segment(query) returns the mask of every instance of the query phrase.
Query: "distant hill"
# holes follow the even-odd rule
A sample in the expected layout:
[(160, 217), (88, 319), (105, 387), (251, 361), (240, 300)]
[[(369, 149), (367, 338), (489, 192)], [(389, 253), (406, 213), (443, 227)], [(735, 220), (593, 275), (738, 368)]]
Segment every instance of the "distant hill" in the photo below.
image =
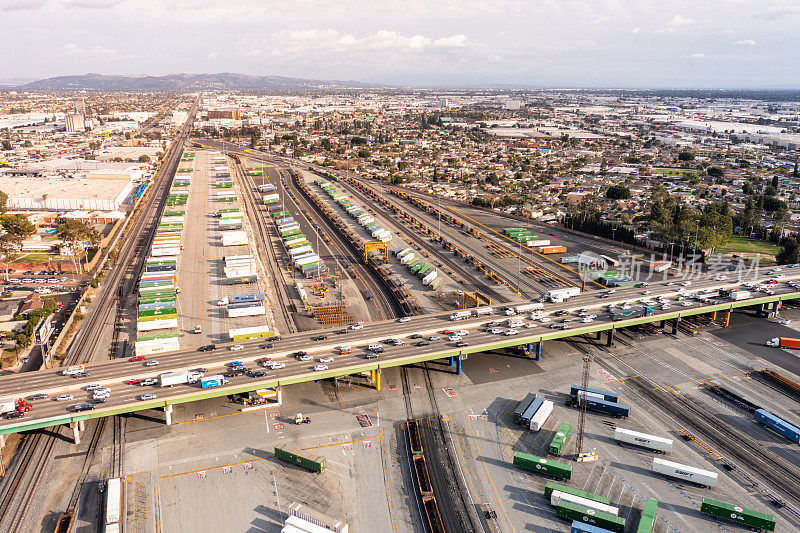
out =
[(201, 74), (171, 74), (160, 76), (131, 76), (90, 74), (52, 77), (18, 85), (16, 89), (43, 91), (74, 91), (78, 90), (99, 91), (165, 91), (188, 92), (202, 90), (240, 90), (291, 91), (337, 89), (371, 87), (373, 85), (354, 81), (329, 81), (273, 76), (256, 76), (233, 73)]
[(36, 78), (9, 78), (7, 79), (0, 79), (0, 87), (15, 87), (35, 81), (36, 81)]

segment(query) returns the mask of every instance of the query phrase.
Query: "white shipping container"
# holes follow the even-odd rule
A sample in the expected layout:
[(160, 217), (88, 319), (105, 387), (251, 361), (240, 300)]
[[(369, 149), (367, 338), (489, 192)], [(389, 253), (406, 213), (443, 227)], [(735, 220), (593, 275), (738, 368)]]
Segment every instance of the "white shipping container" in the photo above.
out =
[(586, 508), (593, 509), (608, 513), (618, 517), (619, 512), (619, 508), (599, 502), (571, 494), (556, 490), (552, 490), (551, 495), (550, 502), (552, 506), (557, 506), (559, 502), (564, 501), (571, 502)]
[(292, 260), (295, 264), (297, 264), (301, 261), (309, 258), (310, 257), (314, 257), (316, 254), (312, 251), (293, 257)]
[(374, 222), (374, 218), (370, 216), (362, 217), (359, 221), (360, 225), (365, 226), (366, 226)]
[(429, 285), (437, 278), (438, 274), (436, 270), (433, 270), (423, 278), (422, 282), (425, 286)]
[(391, 234), (387, 232), (387, 234), (379, 238), (380, 241), (386, 243), (390, 242), (392, 239), (393, 238)]
[(166, 353), (180, 350), (179, 337), (171, 337), (173, 338), (147, 340), (145, 341), (137, 341), (134, 345), (134, 352), (136, 356), (144, 355), (145, 356), (161, 353)]
[(666, 476), (691, 482), (708, 487), (715, 487), (717, 484), (718, 474), (714, 472), (708, 471), (674, 462), (665, 460), (658, 458), (654, 458), (652, 468), (654, 472), (662, 474)]
[(551, 240), (529, 240), (527, 244), (527, 245), (532, 247), (547, 246), (551, 244)]
[(413, 253), (409, 253), (402, 257), (400, 261), (402, 265), (405, 265), (414, 260), (415, 256), (416, 255), (412, 252)]
[(224, 273), (226, 278), (233, 278), (247, 276), (252, 276), (257, 275), (257, 270), (249, 268), (234, 268), (230, 269), (224, 269)]
[(244, 245), (248, 244), (248, 237), (246, 231), (230, 231), (222, 234), (221, 238), (222, 246), (231, 246)]
[(168, 216), (163, 216), (161, 219), (161, 223), (164, 224), (180, 223), (183, 224), (184, 222), (184, 216), (182, 215), (172, 215)]
[(304, 257), (301, 259), (297, 259), (295, 262), (296, 265), (301, 267), (307, 264), (313, 263), (317, 261), (319, 261), (320, 258), (318, 254), (311, 254), (311, 255)]
[(530, 430), (538, 432), (543, 426), (546, 421), (549, 417), (553, 410), (554, 405), (552, 401), (545, 400), (531, 419), (530, 424)]
[(227, 309), (228, 317), (231, 318), (249, 316), (259, 316), (265, 314), (265, 308), (262, 304), (257, 306), (238, 308), (234, 308), (228, 307)]
[(272, 202), (276, 200), (279, 200), (279, 195), (275, 193), (271, 194), (263, 195), (262, 200), (264, 202)]
[(106, 525), (120, 522), (121, 516), (120, 508), (121, 506), (121, 482), (120, 478), (112, 478), (107, 481), (106, 488), (106, 512), (105, 523)]
[(515, 307), (516, 312), (519, 314), (525, 313), (525, 312), (544, 308), (543, 307), (543, 304), (539, 302), (532, 303), (520, 305)]
[(752, 295), (750, 291), (738, 290), (740, 291), (732, 292), (730, 294), (730, 299), (733, 300), (740, 300), (747, 299), (752, 297)]
[(304, 533), (331, 533), (331, 530), (314, 524), (296, 516), (289, 516), (285, 522), (286, 526), (292, 527)]
[(313, 248), (309, 245), (304, 245), (306, 246), (301, 246), (297, 248), (289, 250), (289, 255), (293, 257), (298, 256), (305, 253), (313, 251)]
[(164, 329), (173, 329), (178, 327), (178, 318), (172, 319), (159, 319), (151, 321), (141, 322), (137, 322), (137, 331), (141, 332), (144, 331), (150, 331)]
[(614, 439), (618, 441), (666, 453), (671, 452), (673, 440), (617, 427), (614, 433)]
[(155, 247), (151, 249), (150, 256), (153, 257), (159, 257), (176, 256), (180, 254), (180, 247)]
[(380, 234), (383, 232), (383, 228), (381, 227), (376, 228), (378, 229), (373, 230), (370, 234), (373, 238), (377, 238), (379, 234)]

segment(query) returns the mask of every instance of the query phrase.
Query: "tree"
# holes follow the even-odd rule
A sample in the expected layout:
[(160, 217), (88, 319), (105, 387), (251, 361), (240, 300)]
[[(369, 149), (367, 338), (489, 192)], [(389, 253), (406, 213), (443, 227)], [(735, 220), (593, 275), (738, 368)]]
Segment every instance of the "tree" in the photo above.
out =
[(623, 185), (613, 185), (607, 189), (606, 193), (606, 197), (613, 200), (622, 199), (627, 199), (631, 198), (631, 192), (629, 188)]
[[(96, 243), (100, 241), (98, 232), (83, 222), (74, 219), (58, 218), (56, 221), (58, 225), (56, 231), (56, 235), (65, 243), (69, 244), (70, 254), (77, 273), (81, 273), (80, 257), (85, 249), (87, 242)], [(88, 256), (87, 258), (87, 267), (88, 265)]]
[(772, 177), (771, 183), (771, 187), (777, 190), (779, 186), (779, 179), (778, 175), (776, 175)]
[(780, 264), (792, 264), (800, 262), (798, 255), (800, 251), (800, 243), (797, 235), (789, 235), (784, 240), (782, 249), (776, 256), (776, 261)]
[(371, 154), (370, 150), (366, 149), (361, 149), (357, 152), (357, 156), (360, 158), (368, 158), (372, 155)]
[(706, 172), (710, 177), (717, 178), (721, 178), (724, 176), (724, 172), (722, 168), (714, 166), (708, 168)]
[(146, 154), (142, 154), (138, 159), (139, 162), (142, 163), (148, 163), (151, 161), (150, 157)]
[(779, 199), (774, 196), (763, 196), (763, 206), (764, 210), (770, 212), (774, 212), (786, 207), (786, 202)]
[(731, 218), (728, 214), (724, 214), (712, 206), (701, 217), (699, 222), (698, 237), (698, 244), (705, 249), (709, 249), (713, 252), (716, 247), (723, 245), (728, 242), (733, 231), (733, 222)]
[(8, 195), (4, 192), (0, 190), (0, 214), (4, 214), (7, 210)]
[(4, 232), (0, 239), (0, 248), (5, 266), (5, 278), (8, 282), (8, 272), (10, 263), (15, 261), (22, 249), (22, 245), (25, 238), (31, 235), (35, 232), (35, 228), (25, 216), (21, 215), (4, 215), (0, 216), (0, 227)]
[(679, 161), (685, 161), (683, 162), (692, 161), (696, 158), (695, 157), (694, 153), (690, 151), (684, 151), (679, 153), (678, 158)]
[(6, 139), (2, 141), (2, 149), (3, 151), (7, 151), (12, 150), (13, 147), (10, 141)]
[(777, 194), (777, 189), (774, 187), (770, 185), (764, 189), (764, 193), (762, 193), (766, 196), (776, 196)]

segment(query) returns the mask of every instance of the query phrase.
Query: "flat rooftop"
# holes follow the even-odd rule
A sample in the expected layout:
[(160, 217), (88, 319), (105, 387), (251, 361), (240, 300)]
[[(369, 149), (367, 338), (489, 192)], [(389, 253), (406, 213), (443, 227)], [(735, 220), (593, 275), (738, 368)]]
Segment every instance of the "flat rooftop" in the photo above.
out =
[(130, 181), (129, 179), (96, 179), (49, 177), (14, 177), (0, 176), (0, 190), (8, 192), (10, 198), (41, 198), (45, 193), (49, 199), (87, 199), (114, 200), (121, 194)]

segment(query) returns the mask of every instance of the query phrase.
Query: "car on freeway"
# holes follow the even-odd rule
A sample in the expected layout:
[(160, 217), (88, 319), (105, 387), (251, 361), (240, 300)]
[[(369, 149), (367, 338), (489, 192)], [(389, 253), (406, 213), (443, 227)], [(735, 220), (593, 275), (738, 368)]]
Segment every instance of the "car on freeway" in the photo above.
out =
[(498, 335), (503, 333), (503, 330), (499, 328), (491, 328), (489, 331), (489, 333), (493, 334)]
[(158, 384), (158, 379), (154, 378), (146, 378), (148, 379), (141, 380), (139, 383), (140, 386), (149, 386)]
[(85, 371), (74, 374), (73, 373), (73, 378), (80, 378), (89, 377), (91, 374), (92, 373), (88, 371)]
[(504, 335), (508, 336), (515, 335), (519, 332), (515, 329), (508, 329), (504, 331)]
[(462, 337), (458, 335), (452, 335), (447, 339), (451, 342), (456, 342), (462, 340)]
[(229, 378), (240, 376), (245, 374), (247, 370), (243, 367), (238, 367), (238, 368), (231, 370), (228, 371), (223, 374), (224, 377)]
[(440, 340), (440, 336), (436, 335), (433, 335), (429, 337), (430, 342), (431, 341), (436, 341)]
[(417, 339), (422, 338), (422, 335), (418, 333), (411, 334), (409, 338), (413, 339)]
[(540, 319), (540, 323), (547, 323), (551, 322), (551, 319), (548, 317), (544, 317)]
[(149, 360), (151, 361), (146, 361), (143, 365), (143, 366), (148, 367), (156, 366), (160, 364), (159, 363), (157, 360)]
[(327, 365), (323, 364), (318, 364), (317, 366), (316, 364), (313, 368), (314, 371), (321, 371), (328, 370), (329, 367)]
[(402, 317), (397, 321), (401, 323), (406, 323), (411, 321), (411, 318), (409, 317)]
[(275, 347), (274, 343), (270, 342), (271, 343), (267, 343), (261, 346), (262, 349), (270, 349)]
[(326, 357), (321, 357), (319, 360), (319, 362), (324, 363), (330, 363), (334, 361), (334, 358), (330, 356), (324, 356)]
[(234, 361), (229, 362), (229, 366), (234, 367), (239, 367), (243, 366), (243, 362), (236, 360)]
[(607, 293), (604, 294), (611, 295), (616, 293), (616, 289), (611, 289), (605, 292)]
[(461, 336), (466, 336), (470, 333), (469, 332), (468, 330), (458, 330), (453, 334)]
[(55, 396), (52, 400), (59, 401), (66, 401), (74, 399), (74, 396), (71, 394), (60, 394), (62, 395)]
[(457, 347), (464, 347), (468, 346), (468, 342), (464, 340), (462, 340), (455, 343), (456, 348)]
[(328, 338), (327, 335), (318, 335), (311, 337), (311, 340), (314, 341), (320, 341), (325, 340)]
[(229, 347), (229, 350), (232, 351), (239, 351), (243, 349), (244, 347), (244, 346), (240, 344), (236, 344)]
[(142, 355), (138, 356), (136, 356), (132, 358), (131, 357), (131, 362), (138, 362), (145, 361), (146, 359), (146, 357)]
[(682, 306), (687, 307), (692, 305), (692, 302), (690, 301), (682, 301), (681, 304)]
[(365, 359), (374, 359), (379, 357), (379, 354), (374, 352), (366, 352), (364, 356)]
[(106, 389), (102, 390), (98, 390), (94, 391), (92, 395), (93, 399), (102, 398), (106, 398), (110, 397), (110, 391), (109, 389)]
[(537, 327), (537, 324), (533, 323), (527, 323), (526, 325), (525, 323), (525, 328), (530, 329)]
[(337, 334), (345, 334), (349, 331), (346, 329), (341, 329), (334, 332)]
[(425, 346), (427, 346), (430, 344), (429, 342), (425, 340), (422, 340), (414, 344), (419, 347)]
[(680, 284), (685, 287), (686, 287), (691, 285), (691, 281), (685, 281)]
[(441, 332), (445, 335), (450, 335), (454, 333), (454, 331), (450, 329), (446, 329)]
[(266, 376), (266, 372), (265, 372), (261, 370), (256, 370), (249, 373), (249, 376), (257, 378), (258, 377), (262, 377)]
[(24, 413), (19, 411), (10, 411), (5, 414), (5, 418), (8, 419), (20, 418), (24, 416)]
[(349, 326), (349, 329), (352, 330), (359, 330), (364, 328), (363, 324), (359, 323), (355, 324), (353, 324)]
[(591, 323), (593, 322), (593, 318), (589, 318), (588, 316), (581, 319), (582, 324), (583, 323)]
[(376, 349), (381, 347), (381, 345), (377, 343), (372, 343), (367, 346), (368, 351), (369, 350), (370, 350), (374, 351)]
[(107, 399), (106, 397), (94, 397), (90, 400), (94, 403), (97, 404), (102, 403), (106, 403)]
[(197, 373), (202, 374), (206, 373), (208, 370), (209, 369), (202, 367), (201, 367), (194, 369), (193, 373), (194, 372)]
[(282, 369), (286, 367), (286, 364), (283, 362), (275, 361), (271, 361), (263, 364), (265, 365), (262, 366), (269, 368), (273, 370)]
[(642, 295), (647, 295), (652, 294), (652, 291), (650, 290), (646, 290), (641, 292)]
[(298, 355), (296, 356), (299, 361), (303, 361), (304, 362), (313, 360), (313, 357), (307, 354), (302, 354), (304, 355)]
[(92, 403), (81, 403), (83, 404), (78, 404), (73, 406), (72, 409), (73, 411), (78, 412), (93, 410), (96, 406)]
[(102, 385), (98, 384), (89, 384), (84, 387), (84, 390), (88, 391), (92, 391), (101, 389), (105, 388)]
[(46, 399), (49, 397), (48, 394), (44, 393), (34, 393), (36, 394), (29, 395), (26, 399), (30, 401), (42, 399)]
[(129, 384), (134, 385), (139, 384), (142, 380), (139, 378), (135, 378), (128, 380), (128, 382)]
[(201, 346), (196, 350), (202, 352), (215, 350), (216, 348), (216, 346), (212, 344), (207, 345)]
[(144, 394), (139, 396), (140, 401), (146, 401), (153, 400), (157, 399), (157, 395), (153, 393), (147, 393), (149, 394)]

